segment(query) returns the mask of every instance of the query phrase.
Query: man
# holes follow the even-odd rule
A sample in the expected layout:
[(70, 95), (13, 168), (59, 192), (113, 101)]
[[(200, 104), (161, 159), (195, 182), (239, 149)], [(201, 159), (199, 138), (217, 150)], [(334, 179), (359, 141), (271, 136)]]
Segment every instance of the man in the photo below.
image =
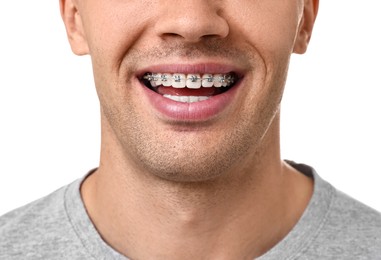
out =
[(279, 146), (279, 108), (291, 53), (305, 53), (310, 38), (318, 7), (318, 0), (258, 1), (223, 1), (189, 0), (171, 1), (61, 0), (61, 12), (73, 52), (79, 55), (89, 54), (92, 59), (95, 83), (101, 105), (102, 137), (100, 166), (86, 176), (46, 197), (5, 215), (0, 220), (0, 259), (305, 259), (381, 259), (381, 218), (380, 214), (339, 192), (323, 180), (308, 166), (280, 160)]

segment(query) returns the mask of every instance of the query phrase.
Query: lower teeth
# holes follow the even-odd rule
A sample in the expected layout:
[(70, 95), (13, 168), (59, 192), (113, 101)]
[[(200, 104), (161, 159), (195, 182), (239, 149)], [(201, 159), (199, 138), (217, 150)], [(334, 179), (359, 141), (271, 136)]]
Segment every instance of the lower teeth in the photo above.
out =
[(190, 103), (202, 101), (209, 99), (209, 97), (207, 96), (179, 96), (164, 94), (163, 96), (166, 98), (179, 102)]

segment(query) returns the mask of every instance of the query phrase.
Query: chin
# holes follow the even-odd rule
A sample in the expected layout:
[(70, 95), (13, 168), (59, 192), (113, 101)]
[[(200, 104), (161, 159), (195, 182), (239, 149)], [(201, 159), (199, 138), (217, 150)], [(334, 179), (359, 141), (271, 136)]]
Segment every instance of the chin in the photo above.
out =
[(216, 168), (216, 164), (210, 165), (212, 164), (203, 165), (192, 160), (185, 165), (184, 162), (177, 164), (173, 161), (170, 165), (166, 164), (163, 168), (163, 165), (158, 165), (157, 160), (155, 163), (156, 166), (151, 165), (150, 169), (148, 172), (156, 177), (166, 181), (184, 183), (207, 182), (212, 181), (217, 179), (227, 174), (227, 165), (223, 165), (219, 164)]
[(207, 182), (212, 181), (218, 179), (222, 175), (224, 174), (220, 174), (213, 172), (202, 172), (198, 171), (198, 172), (193, 171), (183, 172), (185, 171), (179, 172), (174, 171), (170, 172), (162, 172), (155, 171), (157, 172), (153, 173), (155, 176), (163, 180), (172, 182), (183, 183), (196, 183)]

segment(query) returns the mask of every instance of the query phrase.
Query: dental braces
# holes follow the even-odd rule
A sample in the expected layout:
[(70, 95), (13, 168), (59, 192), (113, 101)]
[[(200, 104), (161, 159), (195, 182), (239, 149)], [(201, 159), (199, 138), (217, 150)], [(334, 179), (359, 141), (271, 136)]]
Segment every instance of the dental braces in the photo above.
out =
[(171, 79), (175, 82), (179, 82), (189, 80), (192, 82), (204, 81), (209, 82), (216, 82), (216, 81), (222, 84), (226, 84), (229, 85), (234, 83), (235, 82), (235, 78), (233, 74), (220, 75), (216, 77), (210, 75), (207, 77), (203, 78), (196, 75), (191, 75), (187, 78), (181, 78), (181, 75), (177, 74), (172, 75), (166, 74), (152, 73), (148, 73), (143, 76), (143, 79), (145, 79), (151, 82), (153, 81), (153, 82), (161, 80), (162, 82), (166, 82)]

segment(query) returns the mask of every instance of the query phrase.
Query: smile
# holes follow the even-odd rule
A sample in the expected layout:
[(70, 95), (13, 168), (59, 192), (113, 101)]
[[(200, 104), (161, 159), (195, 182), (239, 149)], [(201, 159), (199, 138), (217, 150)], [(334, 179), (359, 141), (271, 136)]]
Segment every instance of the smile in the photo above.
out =
[(183, 124), (185, 122), (211, 122), (215, 119), (222, 117), (231, 113), (240, 105), (240, 100), (243, 94), (237, 95), (243, 91), (238, 91), (243, 85), (245, 75), (245, 71), (241, 68), (232, 65), (216, 63), (200, 63), (196, 64), (166, 64), (154, 65), (141, 69), (136, 72), (136, 78), (141, 88), (143, 94), (139, 100), (143, 103), (147, 111), (152, 111), (155, 117), (167, 122)]
[(220, 74), (210, 74), (206, 73), (204, 74), (198, 73), (200, 74), (164, 73), (146, 73), (142, 79), (145, 86), (166, 98), (179, 102), (188, 103), (198, 102), (207, 100), (212, 97), (223, 93), (227, 91), (237, 82), (238, 78), (235, 73), (231, 72), (230, 73)]

